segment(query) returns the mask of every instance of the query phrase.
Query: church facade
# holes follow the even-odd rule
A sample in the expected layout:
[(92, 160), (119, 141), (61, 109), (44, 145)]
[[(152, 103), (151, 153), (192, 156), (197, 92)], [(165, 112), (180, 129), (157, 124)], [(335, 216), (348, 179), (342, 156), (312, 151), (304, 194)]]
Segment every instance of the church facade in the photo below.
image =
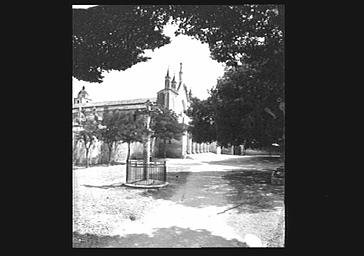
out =
[[(86, 117), (92, 115), (97, 118), (101, 119), (105, 111), (121, 110), (130, 111), (134, 111), (146, 108), (148, 103), (157, 104), (174, 111), (177, 115), (180, 123), (189, 124), (190, 118), (184, 113), (190, 105), (190, 94), (188, 89), (182, 79), (183, 75), (182, 68), (182, 63), (180, 63), (179, 80), (177, 83), (175, 75), (171, 79), (168, 69), (165, 78), (164, 88), (157, 92), (156, 97), (137, 99), (114, 101), (93, 102), (91, 98), (84, 87), (73, 100), (73, 106), (72, 110), (73, 120), (73, 136), (78, 130), (82, 129), (79, 125), (78, 120)], [(194, 142), (190, 133), (186, 132), (177, 140), (173, 140), (167, 144), (166, 152), (166, 156), (172, 158), (185, 158), (190, 154), (209, 152), (213, 152), (218, 153), (215, 144), (197, 143)], [(90, 164), (97, 164), (106, 163), (108, 156), (108, 151), (106, 145), (101, 141), (97, 141), (91, 149), (90, 156)], [(83, 144), (74, 140), (73, 147), (73, 163), (77, 165), (85, 163), (85, 156)], [(113, 149), (112, 161), (117, 162), (125, 162), (126, 156), (127, 144), (119, 142)], [(142, 158), (143, 151), (143, 147), (142, 143), (132, 143), (131, 148), (131, 158), (137, 159)], [(152, 157), (156, 158), (160, 157), (162, 148), (162, 142), (157, 139), (153, 139), (151, 147), (151, 153)]]

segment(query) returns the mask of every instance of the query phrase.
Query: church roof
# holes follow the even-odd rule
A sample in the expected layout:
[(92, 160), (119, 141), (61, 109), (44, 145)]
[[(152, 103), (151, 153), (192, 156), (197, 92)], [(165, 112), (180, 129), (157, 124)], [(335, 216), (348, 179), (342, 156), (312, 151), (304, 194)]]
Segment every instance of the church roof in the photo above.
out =
[(143, 104), (148, 100), (154, 103), (156, 102), (156, 98), (141, 98), (139, 99), (122, 100), (112, 101), (93, 102), (91, 102), (83, 104), (75, 104), (74, 106), (82, 105), (82, 107), (91, 107), (104, 106), (123, 105), (134, 105)]

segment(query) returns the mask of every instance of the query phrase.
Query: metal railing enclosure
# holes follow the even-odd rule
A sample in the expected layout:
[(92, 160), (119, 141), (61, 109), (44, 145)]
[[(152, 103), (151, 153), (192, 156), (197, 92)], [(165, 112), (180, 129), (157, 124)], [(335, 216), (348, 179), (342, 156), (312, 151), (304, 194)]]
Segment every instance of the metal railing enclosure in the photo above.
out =
[(143, 160), (129, 160), (126, 167), (126, 183), (132, 184), (139, 183), (143, 183), (147, 184), (152, 183), (166, 183), (166, 161), (154, 161), (147, 163), (143, 162)]

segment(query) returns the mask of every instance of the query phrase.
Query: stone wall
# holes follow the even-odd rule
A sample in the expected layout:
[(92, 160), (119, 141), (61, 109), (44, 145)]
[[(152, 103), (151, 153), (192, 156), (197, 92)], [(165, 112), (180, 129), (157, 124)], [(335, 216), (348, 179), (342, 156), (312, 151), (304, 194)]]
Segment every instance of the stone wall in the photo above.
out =
[[(97, 141), (91, 148), (89, 154), (89, 161), (90, 165), (103, 164), (108, 163), (109, 151), (107, 145), (101, 141)], [(184, 136), (177, 140), (173, 139), (171, 143), (167, 142), (166, 147), (166, 154), (167, 158), (183, 158), (186, 154), (186, 145), (182, 144), (186, 142), (187, 138)], [(127, 143), (118, 142), (114, 145), (112, 153), (111, 162), (125, 163), (127, 154)], [(80, 166), (85, 165), (86, 161), (85, 156), (85, 147), (81, 141), (74, 145), (73, 150), (73, 164)], [(152, 139), (151, 146), (151, 156), (158, 158), (163, 158), (163, 142), (158, 139)], [(136, 143), (132, 143), (130, 149), (130, 159), (143, 159), (143, 144), (138, 142)]]
[[(107, 145), (101, 141), (97, 141), (90, 149), (89, 156), (89, 161), (90, 165), (102, 164), (106, 164), (108, 162), (109, 152)], [(127, 154), (127, 150), (128, 146), (127, 143), (123, 143), (120, 142), (114, 145), (111, 160), (111, 162), (125, 163)], [(85, 165), (86, 161), (85, 154), (85, 147), (81, 141), (74, 145), (73, 152), (73, 165)], [(143, 144), (139, 142), (130, 144), (130, 159), (142, 159), (143, 153)]]

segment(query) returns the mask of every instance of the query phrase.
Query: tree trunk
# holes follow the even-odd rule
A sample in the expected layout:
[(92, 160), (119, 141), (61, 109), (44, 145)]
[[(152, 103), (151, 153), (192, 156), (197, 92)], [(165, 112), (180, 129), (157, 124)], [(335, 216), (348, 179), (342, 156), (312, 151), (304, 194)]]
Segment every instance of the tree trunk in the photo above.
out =
[(246, 155), (246, 140), (244, 140), (243, 146), (242, 155)]
[(128, 144), (128, 147), (126, 160), (127, 166), (129, 161), (130, 155), (130, 142), (126, 143)]
[(85, 146), (86, 152), (86, 168), (90, 167), (89, 166), (88, 157), (89, 153), (89, 149), (86, 147)]
[(113, 142), (110, 144), (108, 144), (109, 153), (108, 160), (108, 166), (109, 166), (111, 162), (112, 150), (113, 146)]
[(129, 176), (129, 166), (130, 150), (130, 142), (126, 143), (128, 144), (128, 147), (126, 161), (126, 182), (128, 182)]
[(164, 144), (163, 149), (163, 157), (166, 158), (166, 140), (164, 140), (164, 142), (163, 146)]

